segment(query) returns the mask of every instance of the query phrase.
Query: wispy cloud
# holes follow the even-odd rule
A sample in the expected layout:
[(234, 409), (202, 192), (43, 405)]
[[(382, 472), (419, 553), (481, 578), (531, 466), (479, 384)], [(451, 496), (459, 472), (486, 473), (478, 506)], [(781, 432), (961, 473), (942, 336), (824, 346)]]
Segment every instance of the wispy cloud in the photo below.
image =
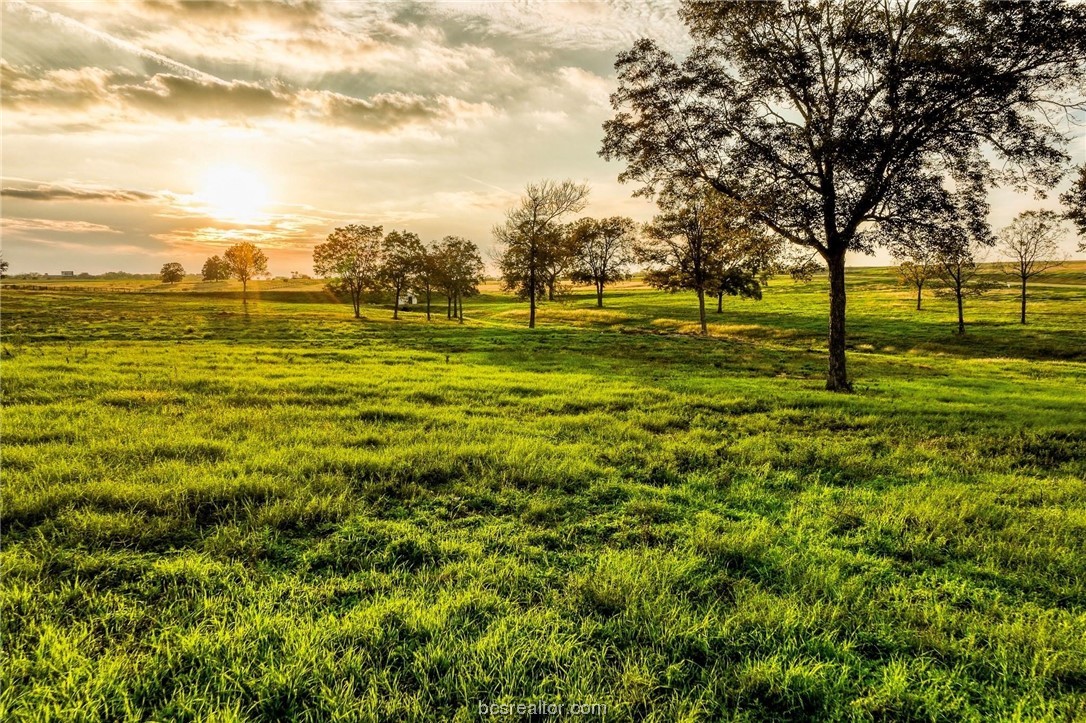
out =
[(33, 232), (42, 231), (66, 233), (109, 233), (114, 234), (122, 232), (107, 225), (82, 221), (12, 217), (2, 217), (0, 221), (0, 226), (6, 233), (17, 232)]
[(39, 184), (33, 187), (5, 187), (0, 190), (0, 196), (26, 200), (41, 201), (88, 201), (111, 202), (131, 202), (148, 201), (158, 198), (158, 195), (141, 191), (124, 189), (108, 189), (84, 187), (80, 188), (53, 184)]

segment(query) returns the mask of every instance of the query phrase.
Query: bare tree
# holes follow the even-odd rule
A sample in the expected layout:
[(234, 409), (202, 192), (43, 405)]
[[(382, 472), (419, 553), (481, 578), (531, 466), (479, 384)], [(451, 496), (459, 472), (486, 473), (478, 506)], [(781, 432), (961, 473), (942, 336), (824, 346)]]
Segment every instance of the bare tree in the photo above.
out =
[(1066, 157), (1060, 149), (1071, 140), (1055, 123), (1039, 122), (1035, 116), (1049, 106), (1083, 108), (1081, 83), (1086, 75), (1086, 4), (1067, 2), (915, 2), (911, 0), (782, 0), (778, 2), (708, 2), (683, 0), (680, 13), (694, 41), (689, 55), (681, 62), (650, 40), (642, 39), (617, 59), (618, 87), (611, 100), (616, 114), (606, 122), (602, 156), (627, 162), (619, 179), (639, 182), (641, 195), (654, 195), (673, 183), (698, 179), (749, 209), (750, 216), (791, 242), (817, 251), (827, 265), (830, 289), (827, 389), (850, 390), (845, 354), (846, 254), (871, 251), (878, 238), (873, 232), (888, 218), (922, 218), (944, 203), (951, 187), (969, 186), (977, 194), (998, 180), (1049, 188), (1059, 180)]
[(267, 274), (267, 258), (263, 251), (250, 242), (242, 242), (229, 247), (224, 253), (224, 260), (232, 276), (243, 283), (243, 300), (247, 300), (247, 282), (255, 277)]
[(598, 307), (603, 308), (604, 286), (628, 277), (628, 267), (632, 260), (632, 244), (637, 234), (637, 224), (630, 218), (617, 216), (602, 219), (584, 218), (573, 224), (570, 234), (578, 251), (572, 275), (574, 281), (594, 284)]
[(529, 328), (535, 328), (537, 302), (541, 292), (547, 291), (548, 270), (553, 264), (554, 257), (563, 252), (563, 229), (560, 223), (563, 217), (583, 210), (589, 191), (588, 186), (568, 180), (562, 181), (546, 180), (527, 185), (519, 204), (508, 211), (505, 222), (494, 228), (493, 233), (501, 249), (499, 263), (506, 287), (529, 299)]
[(337, 227), (329, 235), (326, 242), (315, 247), (313, 254), (313, 269), (318, 276), (331, 279), (328, 285), (333, 291), (350, 293), (355, 318), (360, 318), (361, 299), (365, 291), (379, 289), (379, 278), (382, 262), (382, 227), (350, 224), (344, 227)]
[(1065, 236), (1061, 217), (1054, 212), (1046, 210), (1037, 211), (1031, 210), (1020, 213), (1011, 224), (1001, 231), (999, 250), (1011, 260), (1001, 265), (1002, 271), (1020, 282), (1020, 323), (1026, 324), (1027, 284), (1029, 280), (1062, 263), (1060, 244)]
[(420, 269), (420, 261), (424, 255), (424, 246), (416, 234), (405, 231), (391, 231), (386, 236), (382, 245), (382, 262), (380, 270), (380, 279), (384, 282), (385, 288), (391, 290), (394, 296), (394, 319), (398, 319), (401, 296), (415, 281)]

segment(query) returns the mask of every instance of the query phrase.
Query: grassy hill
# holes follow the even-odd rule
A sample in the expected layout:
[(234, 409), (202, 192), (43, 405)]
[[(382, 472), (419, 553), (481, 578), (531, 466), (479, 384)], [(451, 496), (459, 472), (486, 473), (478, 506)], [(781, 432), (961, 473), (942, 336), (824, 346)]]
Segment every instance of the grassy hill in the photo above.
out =
[(952, 302), (927, 295), (923, 312), (888, 269), (849, 270), (850, 396), (824, 392), (826, 284), (774, 280), (760, 302), (726, 299), (706, 338), (697, 337), (695, 296), (660, 293), (630, 281), (608, 293), (603, 311), (586, 290), (541, 308), (539, 329), (526, 329), (527, 306), (491, 287), (465, 304), (465, 325), (408, 311), (395, 323), (387, 306), (368, 305), (360, 322), (315, 281), (257, 283), (245, 305), (233, 284), (130, 282), (5, 283), (3, 288), (2, 547), (0, 562), (0, 718), (7, 720), (477, 720), (480, 703), (545, 702), (606, 705), (605, 720), (837, 719), (1068, 720), (1086, 717), (1086, 262), (1043, 277), (1030, 292), (1030, 324), (1018, 325), (1015, 289), (1003, 287), (966, 304), (967, 335), (957, 337)]

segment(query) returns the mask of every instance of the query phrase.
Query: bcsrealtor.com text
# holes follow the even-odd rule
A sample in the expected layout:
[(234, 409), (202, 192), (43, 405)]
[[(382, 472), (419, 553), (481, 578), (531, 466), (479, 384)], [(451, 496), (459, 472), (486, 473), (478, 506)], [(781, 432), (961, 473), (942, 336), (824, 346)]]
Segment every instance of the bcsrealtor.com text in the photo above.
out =
[(566, 704), (541, 701), (529, 703), (493, 703), (479, 701), (478, 706), (478, 713), (482, 716), (509, 715), (532, 716), (591, 716), (604, 717), (607, 712), (607, 705), (598, 703), (578, 703)]

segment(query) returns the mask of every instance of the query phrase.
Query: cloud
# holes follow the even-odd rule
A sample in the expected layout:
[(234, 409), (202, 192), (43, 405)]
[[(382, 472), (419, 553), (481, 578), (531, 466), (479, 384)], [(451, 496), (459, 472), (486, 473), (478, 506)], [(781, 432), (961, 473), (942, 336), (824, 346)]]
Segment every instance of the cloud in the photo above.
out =
[(67, 233), (121, 233), (121, 231), (106, 225), (82, 221), (14, 217), (2, 217), (0, 221), (0, 227), (7, 232), (32, 232), (43, 231)]
[(35, 201), (95, 201), (118, 202), (134, 202), (154, 200), (158, 197), (154, 194), (134, 190), (116, 189), (76, 188), (53, 184), (40, 184), (32, 188), (20, 188), (6, 187), (0, 190), (0, 196)]
[(230, 81), (161, 73), (145, 79), (91, 67), (34, 73), (33, 67), (17, 67), (0, 60), (0, 75), (6, 107), (39, 115), (51, 113), (64, 118), (73, 110), (83, 110), (82, 123), (101, 126), (138, 120), (139, 114), (177, 121), (212, 119), (246, 123), (259, 119), (277, 119), (321, 123), (373, 133), (386, 133), (412, 126), (454, 124), (494, 115), (494, 108), (486, 103), (472, 103), (448, 96), (393, 92), (361, 98), (326, 90), (296, 89), (276, 79), (262, 83), (236, 80)]

